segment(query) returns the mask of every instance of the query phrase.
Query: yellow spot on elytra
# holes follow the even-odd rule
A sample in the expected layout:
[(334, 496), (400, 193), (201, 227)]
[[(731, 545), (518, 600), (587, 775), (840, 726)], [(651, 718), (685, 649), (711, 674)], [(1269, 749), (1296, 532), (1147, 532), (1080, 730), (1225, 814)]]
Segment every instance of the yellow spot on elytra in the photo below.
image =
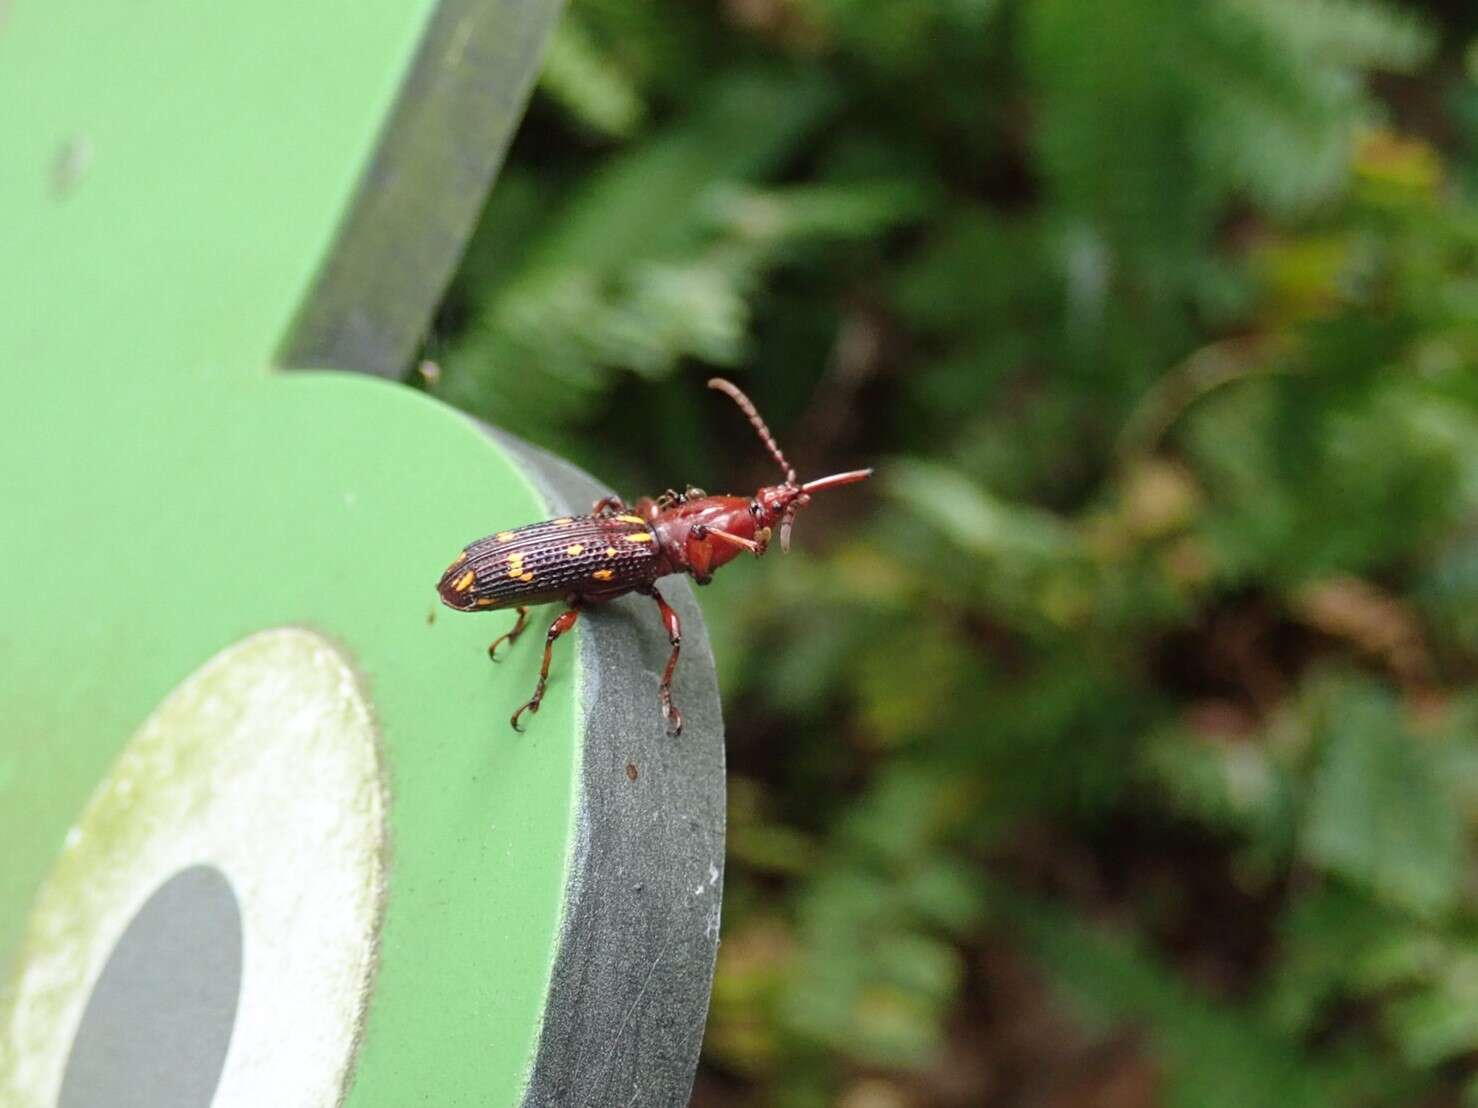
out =
[(524, 572), (523, 561), (524, 554), (521, 552), (517, 552), (510, 555), (508, 559), (508, 576), (511, 578), (520, 578)]
[(580, 543), (575, 543), (566, 548), (566, 554), (572, 557), (580, 555), (585, 549), (584, 544)]
[(454, 591), (461, 592), (465, 591), (472, 585), (475, 580), (475, 571), (469, 570), (453, 584)]
[(496, 603), (496, 599), (488, 597), (477, 598), (475, 603), (479, 606), (490, 606)]
[(616, 548), (612, 546), (608, 546), (605, 551), (607, 558), (613, 558), (617, 556), (618, 552)]
[(507, 542), (513, 539), (515, 536), (514, 532), (510, 531), (500, 531), (494, 536), (497, 541), (502, 542)]
[(609, 569), (596, 570), (593, 575), (595, 579), (603, 581), (611, 580), (614, 576), (614, 571)]
[(627, 514), (614, 516), (615, 520), (636, 524), (643, 524), (647, 521), (639, 516)]
[(465, 550), (458, 554), (458, 555), (452, 564), (454, 566), (460, 564), (467, 559), (468, 555)]
[(531, 571), (521, 575), (520, 579), (526, 583), (532, 581), (535, 576), (535, 572)]
[(628, 535), (625, 538), (627, 542), (638, 543), (647, 543), (653, 541), (653, 535), (649, 532), (641, 532)]
[(561, 517), (551, 521), (552, 524), (563, 527), (569, 525), (574, 521), (569, 517)]

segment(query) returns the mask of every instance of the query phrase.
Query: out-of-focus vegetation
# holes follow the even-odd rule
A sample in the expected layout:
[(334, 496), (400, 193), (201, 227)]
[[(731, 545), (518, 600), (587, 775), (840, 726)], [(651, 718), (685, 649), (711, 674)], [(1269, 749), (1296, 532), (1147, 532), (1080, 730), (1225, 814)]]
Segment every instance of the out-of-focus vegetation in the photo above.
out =
[(731, 822), (723, 943), (696, 1102), (701, 1105), (1357, 1106), (1478, 1104), (1478, 221), (1478, 18), (1460, 3), (1398, 6), (1381, 0), (719, 0), (575, 0), (556, 36), (542, 85), (429, 344), (442, 397), (574, 458), (630, 495), (684, 484), (747, 490), (776, 476), (738, 413), (702, 381), (720, 369), (748, 388), (804, 475), (876, 463), (874, 484), (824, 495), (799, 520), (796, 552), (731, 567), (702, 595), (720, 663), (730, 732)]

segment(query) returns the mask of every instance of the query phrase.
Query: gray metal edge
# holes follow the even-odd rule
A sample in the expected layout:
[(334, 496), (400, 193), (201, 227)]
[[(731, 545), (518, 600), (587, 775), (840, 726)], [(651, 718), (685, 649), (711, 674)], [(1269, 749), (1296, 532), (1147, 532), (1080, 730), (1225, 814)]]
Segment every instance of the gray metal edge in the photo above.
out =
[(274, 360), (281, 367), (330, 366), (397, 378), (404, 372), (455, 269), (518, 123), (541, 66), (544, 45), (562, 7), (561, 0), (442, 0), (433, 12), (354, 197)]
[[(673, 695), (686, 720), (682, 735), (670, 737), (659, 710), (656, 687), (670, 648), (654, 604), (648, 597), (629, 595), (581, 615), (580, 664), (584, 726), (574, 849), (543, 1028), (522, 1103), (525, 1108), (687, 1104), (703, 1037), (719, 935), (724, 862), (725, 772), (722, 717), (712, 653), (696, 599), (686, 578), (666, 578), (658, 586), (683, 620), (682, 650)], [(525, 466), (555, 515), (587, 513), (594, 500), (610, 491), (576, 468), (503, 432), (491, 432)]]

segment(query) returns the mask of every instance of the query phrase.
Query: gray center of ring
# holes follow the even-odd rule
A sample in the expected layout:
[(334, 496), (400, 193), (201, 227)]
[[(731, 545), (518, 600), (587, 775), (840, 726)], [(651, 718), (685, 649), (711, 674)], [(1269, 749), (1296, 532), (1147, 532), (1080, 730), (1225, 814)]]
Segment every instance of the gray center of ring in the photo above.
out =
[(237, 1012), (242, 966), (242, 924), (236, 897), (224, 874), (214, 867), (199, 864), (177, 873), (150, 896), (121, 936), (91, 993), (67, 1062), (57, 1108), (209, 1108), (220, 1077)]

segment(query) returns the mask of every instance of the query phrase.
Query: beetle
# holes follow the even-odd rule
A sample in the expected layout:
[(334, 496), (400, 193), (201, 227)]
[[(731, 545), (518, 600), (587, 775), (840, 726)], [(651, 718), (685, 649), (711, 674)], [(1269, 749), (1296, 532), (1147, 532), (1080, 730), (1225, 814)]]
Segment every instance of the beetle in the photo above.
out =
[(654, 599), (672, 648), (659, 685), (659, 704), (673, 735), (681, 733), (683, 717), (672, 702), (671, 685), (681, 645), (681, 620), (656, 587), (658, 578), (685, 572), (701, 586), (710, 582), (715, 571), (746, 551), (757, 557), (765, 553), (777, 525), (782, 552), (788, 550), (794, 517), (814, 493), (868, 479), (872, 468), (849, 471), (801, 483), (749, 398), (729, 380), (714, 377), (707, 384), (734, 399), (784, 474), (783, 483), (760, 488), (753, 496), (709, 495), (699, 488), (642, 498), (630, 509), (615, 495), (597, 500), (588, 515), (562, 517), (497, 532), (467, 546), (443, 574), (437, 586), (442, 602), (455, 610), (472, 612), (517, 609), (514, 626), (491, 643), (487, 652), (495, 662), (500, 645), (514, 642), (526, 627), (529, 606), (561, 599), (567, 607), (548, 628), (539, 678), (533, 695), (509, 720), (515, 731), (524, 712), (537, 712), (544, 695), (555, 641), (576, 625), (581, 609), (636, 591)]

